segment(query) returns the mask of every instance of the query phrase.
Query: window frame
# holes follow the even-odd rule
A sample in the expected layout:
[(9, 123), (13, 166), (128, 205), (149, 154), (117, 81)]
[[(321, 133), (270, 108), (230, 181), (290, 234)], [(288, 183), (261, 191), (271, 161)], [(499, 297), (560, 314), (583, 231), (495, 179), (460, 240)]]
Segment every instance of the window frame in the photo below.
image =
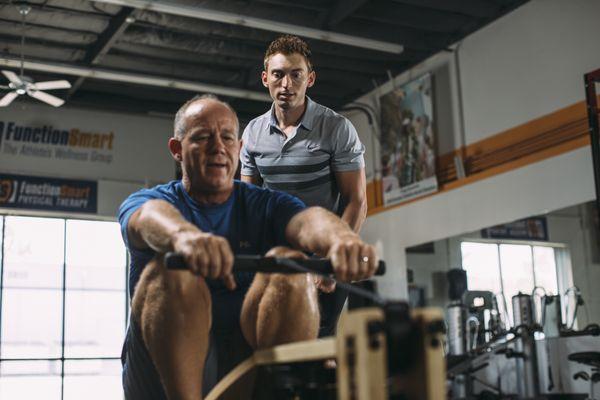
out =
[[(474, 243), (495, 244), (497, 247), (497, 259), (499, 270), (501, 292), (504, 297), (504, 287), (502, 265), (502, 260), (500, 252), (500, 245), (523, 245), (530, 246), (532, 265), (532, 273), (534, 281), (534, 288), (536, 283), (535, 276), (535, 266), (534, 247), (553, 247), (558, 291), (556, 294), (561, 296), (561, 311), (563, 321), (566, 321), (566, 311), (564, 301), (564, 294), (566, 290), (574, 285), (570, 253), (568, 245), (564, 243), (543, 241), (500, 239), (477, 238), (461, 237), (458, 241), (460, 268), (464, 270), (462, 248), (462, 243)], [(506, 307), (510, 306), (512, 300), (505, 297)], [(574, 327), (577, 327), (577, 320), (575, 320)]]
[[(0, 240), (0, 368), (3, 363), (36, 361), (60, 362), (60, 399), (63, 400), (65, 395), (65, 362), (74, 361), (120, 361), (120, 356), (102, 357), (65, 357), (66, 299), (68, 291), (79, 291), (83, 289), (68, 289), (66, 277), (67, 265), (67, 229), (68, 221), (73, 220), (100, 222), (119, 222), (114, 218), (109, 218), (95, 215), (44, 213), (33, 211), (19, 210), (19, 212), (4, 210), (0, 210), (1, 231)], [(63, 220), (63, 254), (61, 287), (56, 290), (61, 292), (62, 319), (61, 324), (61, 344), (60, 357), (18, 357), (4, 358), (2, 354), (2, 325), (4, 285), (5, 261), (6, 217), (24, 217), (58, 219)], [(124, 272), (124, 278), (123, 301), (125, 309), (124, 318), (124, 335), (126, 335), (130, 309), (130, 302), (128, 290), (130, 255), (125, 247)], [(93, 292), (94, 288), (88, 290)]]

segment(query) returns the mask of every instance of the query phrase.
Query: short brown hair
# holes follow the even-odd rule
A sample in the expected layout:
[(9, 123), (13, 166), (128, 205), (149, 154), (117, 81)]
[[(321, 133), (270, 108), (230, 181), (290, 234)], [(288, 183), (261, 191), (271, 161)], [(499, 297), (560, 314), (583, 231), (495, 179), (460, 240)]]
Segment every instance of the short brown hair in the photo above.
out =
[(279, 53), (286, 55), (297, 53), (303, 56), (307, 64), (309, 72), (313, 69), (311, 60), (312, 54), (307, 43), (298, 36), (290, 35), (283, 35), (272, 41), (265, 52), (264, 61), (264, 70), (267, 70), (268, 59), (273, 55)]

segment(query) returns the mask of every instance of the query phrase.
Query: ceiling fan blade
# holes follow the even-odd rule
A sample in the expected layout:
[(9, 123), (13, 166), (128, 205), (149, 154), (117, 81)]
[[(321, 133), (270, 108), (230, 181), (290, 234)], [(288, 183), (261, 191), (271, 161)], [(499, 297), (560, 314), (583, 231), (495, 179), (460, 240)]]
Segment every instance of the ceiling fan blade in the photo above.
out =
[(66, 80), (58, 80), (54, 81), (50, 81), (40, 82), (34, 84), (35, 89), (40, 90), (66, 89), (71, 88), (71, 84)]
[(11, 71), (5, 70), (0, 71), (2, 72), (9, 81), (17, 85), (21, 85), (23, 82), (19, 76), (13, 72)]
[(18, 95), (15, 91), (7, 93), (1, 100), (0, 98), (0, 107), (5, 107), (12, 103), (12, 102)]
[(28, 94), (32, 97), (49, 104), (55, 107), (58, 107), (64, 104), (64, 100), (54, 96), (41, 91), (36, 90), (34, 91), (29, 91)]

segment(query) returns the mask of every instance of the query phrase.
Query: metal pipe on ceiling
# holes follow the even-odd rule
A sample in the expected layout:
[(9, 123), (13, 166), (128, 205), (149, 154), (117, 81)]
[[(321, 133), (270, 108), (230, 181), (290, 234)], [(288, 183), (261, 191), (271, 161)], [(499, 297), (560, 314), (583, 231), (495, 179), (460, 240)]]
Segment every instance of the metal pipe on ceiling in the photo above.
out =
[(162, 1), (146, 0), (88, 0), (95, 2), (153, 11), (161, 13), (212, 21), (287, 34), (291, 33), (300, 36), (329, 42), (395, 54), (403, 53), (404, 47), (399, 44), (322, 30), (270, 20), (210, 9), (197, 6), (190, 6)]
[[(272, 100), (268, 94), (261, 92), (215, 85), (206, 83), (173, 79), (164, 77), (137, 74), (112, 70), (79, 66), (66, 64), (50, 63), (30, 60), (24, 62), (24, 69), (69, 75), (79, 76), (88, 78), (99, 79), (175, 89), (205, 93), (211, 93), (219, 95), (265, 102), (271, 102)], [(14, 58), (0, 57), (0, 66), (15, 68), (20, 68), (20, 59)]]

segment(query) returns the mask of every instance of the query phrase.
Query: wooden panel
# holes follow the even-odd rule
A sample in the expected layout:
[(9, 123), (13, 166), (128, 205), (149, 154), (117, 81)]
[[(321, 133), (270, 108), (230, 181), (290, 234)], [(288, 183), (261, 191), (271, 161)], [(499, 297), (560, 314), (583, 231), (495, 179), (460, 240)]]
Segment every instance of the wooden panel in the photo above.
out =
[(373, 180), (369, 182), (368, 181), (366, 188), (367, 202), (368, 208), (369, 210), (374, 208), (378, 206), (379, 205), (377, 201), (378, 195), (377, 190), (379, 185), (378, 184), (379, 181)]

